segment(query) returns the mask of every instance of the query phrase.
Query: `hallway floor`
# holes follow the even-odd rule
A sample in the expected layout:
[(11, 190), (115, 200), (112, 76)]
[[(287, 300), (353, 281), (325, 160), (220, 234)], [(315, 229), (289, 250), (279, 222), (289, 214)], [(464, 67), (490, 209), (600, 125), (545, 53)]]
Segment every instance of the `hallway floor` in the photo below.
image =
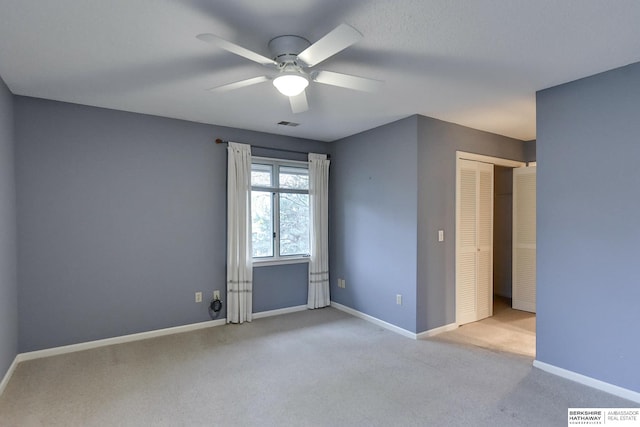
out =
[(464, 325), (454, 330), (437, 335), (432, 339), (471, 345), (486, 348), (493, 350), (521, 355), (534, 359), (536, 346), (536, 314), (512, 309), (510, 299), (495, 296), (494, 301), (494, 316), (482, 320)]

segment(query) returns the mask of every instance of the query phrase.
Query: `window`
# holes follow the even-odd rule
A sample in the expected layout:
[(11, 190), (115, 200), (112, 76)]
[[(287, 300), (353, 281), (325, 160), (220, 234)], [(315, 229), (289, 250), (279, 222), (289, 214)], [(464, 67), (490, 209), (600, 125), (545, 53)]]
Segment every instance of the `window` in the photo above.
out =
[(254, 261), (281, 261), (309, 256), (310, 247), (309, 222), (309, 185), (308, 166), (306, 162), (297, 162), (258, 158), (253, 158), (251, 177), (252, 193), (252, 240)]

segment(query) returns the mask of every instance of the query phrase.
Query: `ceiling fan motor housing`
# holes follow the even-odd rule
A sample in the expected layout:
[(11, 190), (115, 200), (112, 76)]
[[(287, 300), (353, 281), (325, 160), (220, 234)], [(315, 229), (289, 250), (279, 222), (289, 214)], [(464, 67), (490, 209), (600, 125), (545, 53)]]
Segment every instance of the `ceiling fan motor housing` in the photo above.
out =
[(268, 44), (268, 46), (272, 54), (272, 58), (278, 63), (281, 68), (289, 64), (293, 64), (299, 66), (306, 66), (306, 64), (299, 64), (297, 57), (298, 55), (312, 44), (308, 40), (302, 37), (293, 35), (284, 35), (273, 38)]

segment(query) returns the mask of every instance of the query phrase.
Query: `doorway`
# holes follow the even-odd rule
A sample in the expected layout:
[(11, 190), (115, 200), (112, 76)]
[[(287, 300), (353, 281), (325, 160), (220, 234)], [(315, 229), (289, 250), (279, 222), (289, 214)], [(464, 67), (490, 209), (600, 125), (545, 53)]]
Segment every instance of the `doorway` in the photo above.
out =
[[(458, 151), (456, 156), (456, 323), (460, 328), (447, 334), (456, 340), (495, 349), (528, 355), (535, 354), (535, 314), (512, 309), (513, 291), (513, 202), (513, 169), (525, 167), (527, 163)], [(487, 190), (482, 191), (480, 181), (476, 183), (477, 192), (470, 191), (470, 170), (491, 171), (491, 198), (490, 213), (486, 213)], [(489, 257), (476, 256), (470, 264), (470, 252), (480, 254), (485, 249), (487, 232), (491, 235)], [(480, 237), (481, 232), (474, 230), (475, 236), (463, 228), (475, 221), (483, 229), (484, 238)], [(464, 209), (476, 212), (472, 215), (464, 214)], [(481, 212), (483, 204), (485, 212)]]
[[(457, 151), (456, 216), (456, 323), (461, 327), (450, 335), (473, 344), (528, 355), (535, 350), (535, 314), (512, 309), (513, 290), (512, 272), (513, 254), (513, 170), (527, 165), (521, 162)], [(465, 254), (464, 229), (473, 217), (460, 212), (471, 207), (476, 210), (475, 218), (485, 217), (484, 223), (478, 226), (486, 228), (490, 226), (491, 240), (490, 258), (477, 256), (469, 265), (470, 256)], [(471, 197), (469, 191), (461, 198), (464, 193), (464, 175), (461, 170), (473, 168), (474, 163), (478, 165), (478, 169), (491, 171), (491, 205), (489, 214), (478, 210), (483, 203), (479, 195), (475, 202), (463, 203), (462, 199)], [(481, 253), (480, 238), (469, 242), (469, 231), (466, 230), (466, 252), (471, 253), (470, 246), (477, 254)], [(522, 346), (521, 351), (514, 351), (510, 343), (515, 343), (515, 347)], [(469, 308), (475, 304), (476, 309), (470, 316)], [(481, 307), (492, 307), (488, 310)], [(490, 225), (486, 219), (490, 217)]]
[(494, 287), (494, 238), (493, 234), (494, 224), (494, 167), (514, 168), (525, 166), (522, 162), (458, 151), (456, 151), (456, 271), (455, 282), (456, 292), (456, 324), (461, 325), (477, 321), (492, 315)]

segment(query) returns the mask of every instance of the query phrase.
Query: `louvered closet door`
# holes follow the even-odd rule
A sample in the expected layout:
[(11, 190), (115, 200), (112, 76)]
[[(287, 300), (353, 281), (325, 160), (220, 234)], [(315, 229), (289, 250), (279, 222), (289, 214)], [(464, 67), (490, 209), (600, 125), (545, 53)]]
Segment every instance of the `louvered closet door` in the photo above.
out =
[(457, 190), (457, 203), (458, 211), (457, 215), (456, 292), (456, 320), (459, 325), (479, 320), (492, 315), (493, 272), (492, 268), (493, 218), (493, 165), (460, 159), (458, 165)]
[(478, 298), (477, 309), (477, 320), (492, 316), (493, 300), (493, 211), (494, 187), (493, 164), (478, 163), (478, 173), (479, 177), (478, 194), (478, 226), (477, 230), (478, 242), (478, 262), (477, 285)]
[(512, 305), (514, 309), (536, 312), (536, 166), (514, 169), (513, 174), (513, 240), (512, 293)]
[(464, 324), (477, 320), (477, 302), (476, 283), (477, 261), (477, 189), (478, 183), (476, 162), (464, 160), (458, 160), (457, 199), (458, 213), (457, 238), (456, 275), (456, 298), (457, 324)]

